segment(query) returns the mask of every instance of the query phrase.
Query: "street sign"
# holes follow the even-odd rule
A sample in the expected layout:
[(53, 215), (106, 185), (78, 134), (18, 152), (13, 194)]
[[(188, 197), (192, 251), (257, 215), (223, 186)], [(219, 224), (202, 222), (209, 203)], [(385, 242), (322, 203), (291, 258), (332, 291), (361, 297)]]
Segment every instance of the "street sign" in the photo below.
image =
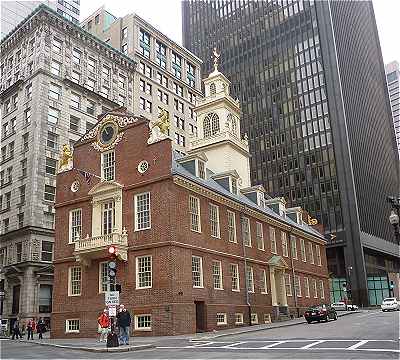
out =
[(112, 305), (114, 306), (109, 306), (108, 309), (108, 315), (111, 316), (116, 316), (117, 312), (116, 311), (116, 306)]
[(119, 305), (119, 292), (117, 291), (109, 291), (105, 292), (105, 305), (110, 306), (115, 306)]

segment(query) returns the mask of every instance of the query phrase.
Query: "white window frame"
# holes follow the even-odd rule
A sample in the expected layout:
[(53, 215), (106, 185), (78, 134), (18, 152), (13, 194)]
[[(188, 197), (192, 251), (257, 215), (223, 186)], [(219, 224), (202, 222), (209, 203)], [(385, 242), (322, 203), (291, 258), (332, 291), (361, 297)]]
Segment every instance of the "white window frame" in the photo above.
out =
[(301, 280), (299, 275), (295, 275), (294, 281), (295, 289), (297, 297), (302, 297)]
[(264, 237), (263, 234), (263, 224), (259, 222), (256, 222), (256, 236), (257, 248), (262, 251), (265, 251)]
[(228, 241), (232, 243), (237, 243), (236, 230), (236, 225), (235, 212), (228, 210), (227, 211), (227, 216), (228, 220), (227, 224), (228, 228)]
[[(115, 180), (115, 151), (113, 150), (109, 150), (111, 151), (103, 152), (101, 155), (101, 161), (102, 177), (102, 181), (111, 181)], [(106, 175), (108, 176), (109, 175), (109, 171), (111, 172), (112, 170), (112, 176), (110, 177), (106, 177)], [(106, 159), (106, 157), (111, 157), (111, 161), (110, 159)]]
[(310, 298), (310, 294), (309, 279), (308, 277), (304, 277), (305, 295), (306, 298)]
[(297, 240), (296, 236), (292, 235), (290, 235), (290, 241), (291, 255), (294, 260), (298, 260), (297, 247)]
[[(145, 289), (152, 288), (152, 255), (144, 255), (142, 256), (137, 256), (136, 259), (136, 289)], [(150, 271), (144, 271), (140, 272), (139, 266), (140, 261), (145, 259), (149, 259), (150, 269)], [(148, 285), (140, 286), (140, 274), (143, 274), (145, 277), (147, 273), (150, 273), (150, 284)]]
[(213, 286), (214, 290), (223, 290), (223, 280), (222, 265), (221, 261), (217, 260), (213, 260), (212, 263), (212, 268)]
[(314, 247), (312, 242), (310, 240), (308, 243), (308, 249), (310, 256), (310, 263), (313, 264), (314, 264), (314, 256), (313, 247)]
[(248, 265), (247, 264), (246, 273), (246, 283), (247, 291), (250, 293), (254, 293), (254, 276), (253, 267)]
[[(109, 285), (108, 287), (109, 282), (108, 277), (108, 263), (107, 261), (103, 262), (105, 261), (99, 263), (99, 294), (102, 293), (104, 293), (109, 290)], [(106, 284), (106, 290), (103, 290), (103, 285)], [(104, 283), (104, 279), (106, 280)]]
[(321, 299), (325, 299), (325, 293), (323, 280), (320, 279), (319, 282), (320, 297)]
[[(196, 232), (201, 233), (201, 224), (200, 203), (200, 199), (191, 195), (189, 195), (189, 204), (190, 224), (190, 230)], [(193, 220), (197, 219), (197, 223)]]
[[(79, 333), (80, 331), (80, 319), (66, 319), (65, 322), (65, 333)], [(78, 329), (70, 330), (70, 322), (73, 322), (71, 321), (77, 322), (78, 326)]]
[(285, 286), (286, 296), (291, 297), (292, 295), (292, 289), (291, 278), (290, 274), (285, 273), (284, 276), (284, 282)]
[[(134, 321), (135, 331), (151, 331), (152, 329), (152, 314), (139, 314), (134, 316)], [(140, 327), (139, 326), (139, 318), (141, 318), (142, 317), (149, 317), (150, 319), (150, 326)]]
[(317, 264), (318, 266), (322, 266), (322, 261), (321, 256), (320, 245), (316, 245), (316, 250)]
[(242, 325), (244, 323), (243, 318), (243, 313), (236, 313), (234, 314), (235, 318), (235, 325)]
[(244, 246), (248, 247), (252, 247), (251, 234), (250, 219), (247, 217), (243, 217), (242, 220), (242, 234), (243, 242)]
[(271, 226), (270, 227), (270, 235), (271, 249), (271, 253), (273, 254), (277, 254), (276, 234), (275, 228)]
[[(225, 313), (217, 313), (216, 316), (216, 325), (219, 326), (227, 325), (227, 314)], [(217, 318), (222, 316), (223, 317), (223, 321), (218, 321), (221, 319)]]
[[(151, 197), (150, 192), (144, 192), (146, 193), (135, 194), (134, 197), (135, 220), (135, 231), (140, 231), (144, 230), (151, 229)], [(139, 201), (142, 201), (138, 198), (146, 196), (145, 202), (148, 204), (146, 209), (139, 211), (138, 207), (139, 205)], [(148, 224), (143, 222), (142, 226), (139, 222), (139, 215), (147, 212), (148, 214)]]
[(219, 212), (219, 208), (217, 205), (209, 203), (209, 213), (210, 229), (210, 233), (211, 237), (218, 238), (220, 238), (220, 229)]
[(268, 294), (268, 289), (267, 274), (265, 269), (261, 269), (261, 281), (260, 279), (261, 286), (261, 294)]
[[(68, 296), (74, 297), (77, 296), (81, 296), (82, 288), (82, 268), (79, 266), (72, 266), (68, 268)], [(79, 281), (79, 293), (72, 293), (73, 286), (72, 283), (73, 279), (72, 278), (72, 273), (73, 269), (80, 269), (80, 279), (78, 280), (73, 280), (75, 281)]]
[(313, 283), (313, 289), (314, 293), (313, 296), (314, 298), (318, 298), (317, 285), (317, 281), (316, 279), (312, 279)]
[[(193, 288), (204, 288), (203, 274), (202, 257), (192, 255), (192, 260), (191, 264), (192, 270), (192, 283)], [(194, 259), (198, 259), (199, 261), (198, 266), (199, 264), (199, 275), (200, 285), (195, 285), (194, 282), (194, 278), (193, 261)]]
[(257, 324), (259, 323), (258, 318), (258, 314), (256, 313), (251, 313), (251, 324)]
[[(238, 264), (235, 264), (231, 263), (230, 266), (231, 287), (231, 290), (235, 292), (240, 292), (240, 284), (239, 273), (239, 269)], [(235, 283), (237, 285), (237, 286), (235, 289), (232, 285)], [(234, 283), (234, 279), (236, 279), (236, 280)], [(235, 271), (232, 271), (233, 270)]]
[[(115, 223), (115, 209), (116, 211), (115, 205), (115, 201), (111, 199), (110, 199), (103, 201), (101, 205), (101, 234), (104, 235), (110, 234), (114, 231)], [(106, 206), (107, 204), (107, 208), (106, 210)]]
[(307, 262), (307, 258), (305, 246), (305, 240), (301, 238), (300, 241), (301, 255), (301, 259), (303, 262)]
[(288, 257), (288, 249), (287, 236), (286, 232), (282, 231), (281, 230), (281, 234), (282, 250), (282, 254), (284, 257)]
[[(69, 244), (73, 244), (76, 240), (76, 234), (74, 229), (75, 227), (79, 234), (79, 238), (83, 237), (82, 236), (82, 208), (76, 208), (78, 209), (73, 209), (69, 211)], [(79, 224), (74, 226), (73, 221), (74, 213), (79, 213)]]

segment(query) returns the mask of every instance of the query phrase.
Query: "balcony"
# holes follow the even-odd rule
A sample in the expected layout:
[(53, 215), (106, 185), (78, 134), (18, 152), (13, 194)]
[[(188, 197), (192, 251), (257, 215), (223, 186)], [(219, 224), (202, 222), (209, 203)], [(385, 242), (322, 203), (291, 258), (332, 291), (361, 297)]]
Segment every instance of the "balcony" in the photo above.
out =
[(85, 238), (79, 239), (74, 243), (75, 245), (74, 255), (77, 261), (82, 263), (85, 266), (90, 266), (91, 261), (97, 259), (105, 258), (107, 255), (107, 248), (111, 245), (115, 245), (116, 249), (116, 254), (120, 260), (127, 261), (128, 235), (125, 227), (121, 233), (116, 230), (109, 234), (91, 237), (90, 238), (88, 234)]

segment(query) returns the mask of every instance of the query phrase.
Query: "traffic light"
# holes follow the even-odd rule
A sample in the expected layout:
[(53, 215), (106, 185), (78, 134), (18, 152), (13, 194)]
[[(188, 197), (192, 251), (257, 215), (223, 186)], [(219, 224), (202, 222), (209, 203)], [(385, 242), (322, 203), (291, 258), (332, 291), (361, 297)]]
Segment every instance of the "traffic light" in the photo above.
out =
[(108, 248), (109, 258), (111, 260), (109, 260), (107, 268), (108, 268), (108, 275), (110, 282), (111, 287), (115, 287), (114, 286), (116, 280), (117, 266), (117, 262), (116, 247), (112, 245)]

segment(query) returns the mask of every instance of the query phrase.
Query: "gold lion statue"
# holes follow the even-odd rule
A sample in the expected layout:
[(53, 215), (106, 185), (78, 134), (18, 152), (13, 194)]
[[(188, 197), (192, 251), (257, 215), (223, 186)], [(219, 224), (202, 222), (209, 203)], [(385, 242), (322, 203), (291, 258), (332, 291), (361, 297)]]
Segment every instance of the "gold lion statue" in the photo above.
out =
[(170, 126), (170, 123), (169, 116), (168, 112), (163, 109), (162, 109), (158, 117), (159, 120), (153, 123), (151, 127), (151, 130), (155, 127), (157, 126), (163, 134), (167, 135), (168, 134), (168, 130)]
[(72, 169), (72, 152), (69, 145), (68, 144), (64, 144), (62, 150), (59, 160), (59, 172), (61, 172)]

